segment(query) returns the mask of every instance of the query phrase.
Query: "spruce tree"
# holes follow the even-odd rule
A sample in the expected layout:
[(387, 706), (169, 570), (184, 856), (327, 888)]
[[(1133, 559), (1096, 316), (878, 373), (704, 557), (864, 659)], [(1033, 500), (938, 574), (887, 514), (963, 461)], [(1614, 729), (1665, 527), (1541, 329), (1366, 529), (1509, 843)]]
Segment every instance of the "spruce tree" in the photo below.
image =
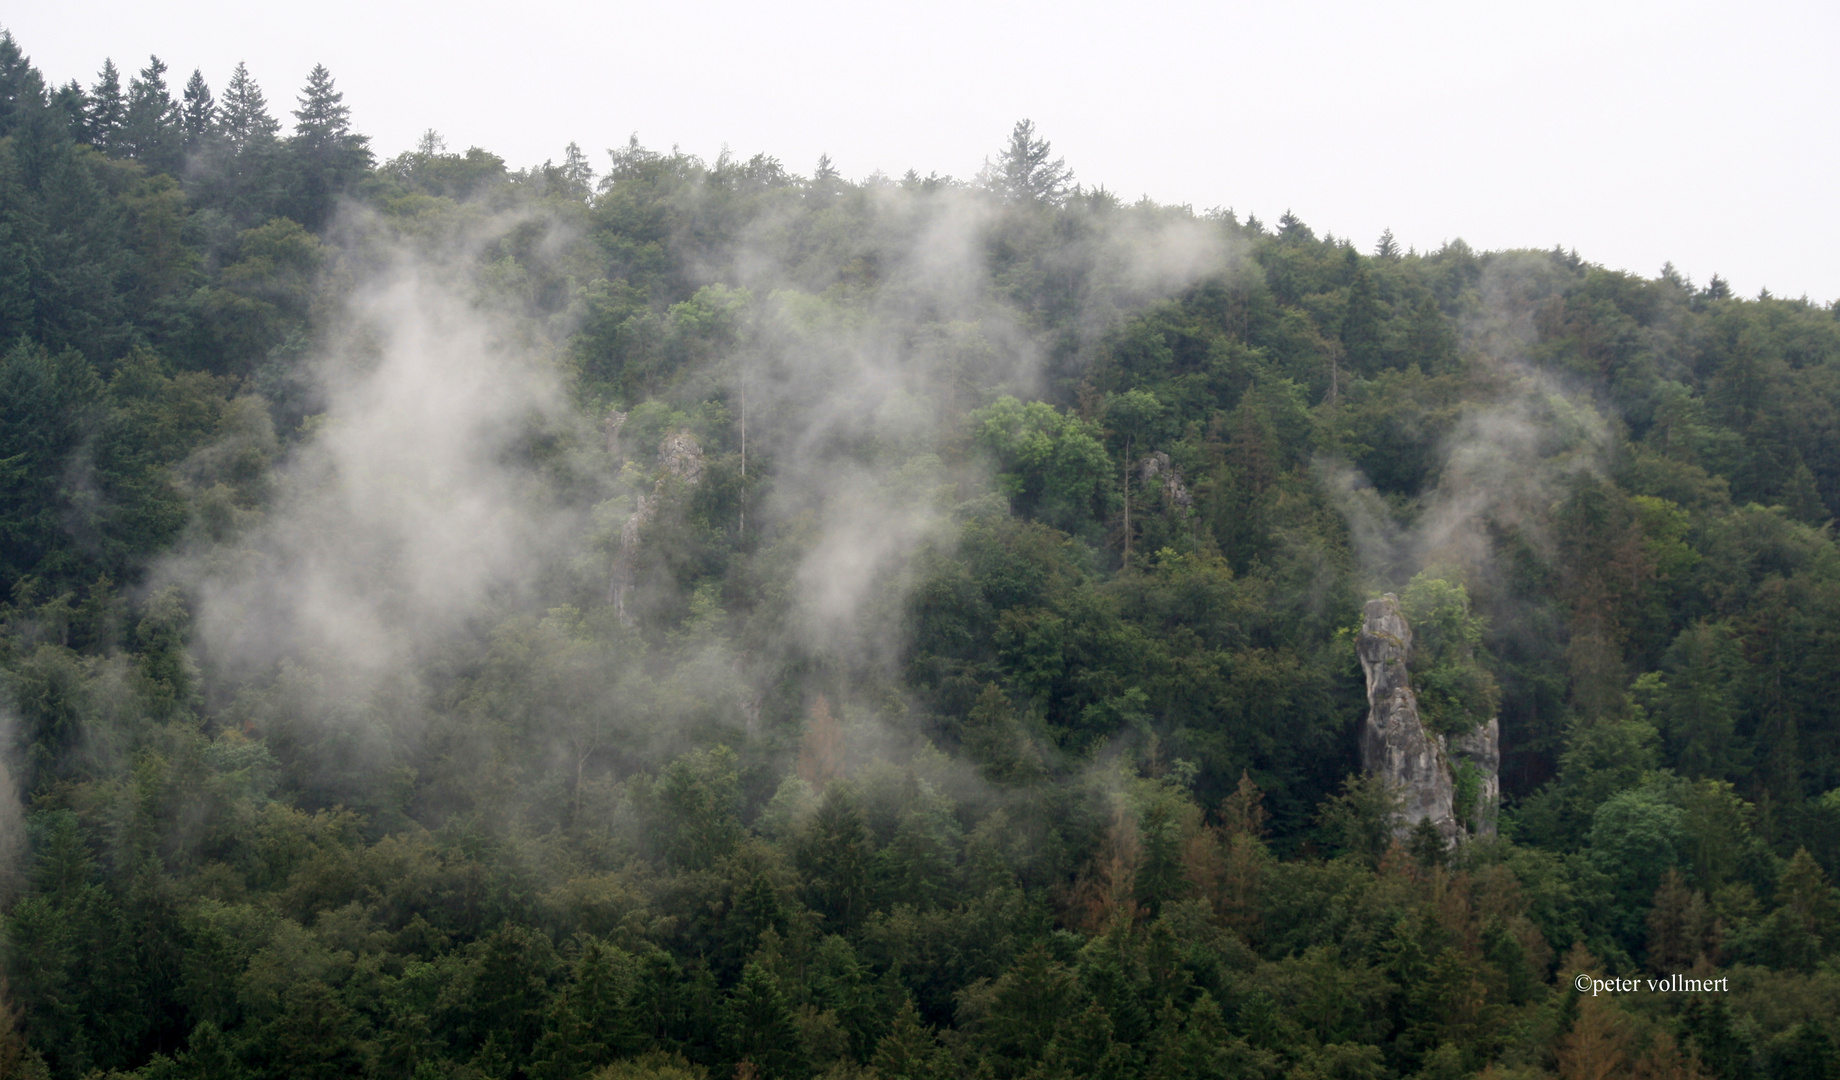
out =
[(891, 1080), (933, 1080), (950, 1074), (945, 1050), (933, 1029), (925, 1025), (911, 999), (905, 1001), (884, 1036), (879, 1040), (872, 1064), (880, 1075)]
[(81, 85), (75, 79), (71, 79), (56, 91), (52, 99), (52, 107), (56, 115), (63, 123), (66, 134), (74, 141), (81, 142), (87, 141), (87, 112), (89, 100)]
[(1354, 266), (1347, 307), (1340, 328), (1340, 339), (1351, 367), (1361, 376), (1372, 376), (1381, 366), (1381, 349), (1380, 326), (1384, 312), (1371, 276), (1351, 247), (1348, 251), (1349, 262)]
[(119, 72), (111, 60), (106, 60), (90, 90), (86, 123), (86, 133), (90, 144), (104, 151), (112, 151), (126, 115), (126, 101), (122, 92)]
[(33, 98), (42, 91), (42, 80), (37, 80), (36, 73), (10, 33), (0, 30), (0, 138), (10, 134), (19, 126), (23, 111), (31, 107)]
[(1314, 242), (1316, 238), (1312, 230), (1288, 208), (1279, 220), (1277, 235), (1280, 240), (1289, 243), (1297, 243)]
[(154, 171), (173, 173), (178, 171), (182, 159), (183, 137), (178, 106), (172, 99), (165, 78), (167, 66), (154, 55), (130, 85), (121, 133), (121, 139), (125, 153)]
[(279, 131), (280, 124), (269, 112), (265, 97), (244, 63), (239, 62), (233, 72), (218, 114), (219, 129), (233, 150), (241, 154), (253, 144), (274, 140)]
[(741, 978), (725, 1005), (722, 1035), (728, 1055), (735, 1063), (748, 1062), (767, 1077), (799, 1076), (806, 1072), (806, 1054), (791, 1012), (777, 979), (758, 963), (750, 962), (745, 967)]
[(578, 143), (571, 141), (565, 149), (565, 158), (562, 168), (563, 178), (584, 198), (592, 191), (594, 172), (587, 157)]
[(349, 124), (349, 107), (344, 104), (342, 93), (338, 92), (328, 69), (323, 64), (313, 67), (299, 100), (299, 108), (292, 113), (296, 119), (295, 138), (306, 146), (318, 148), (340, 146), (353, 137), (363, 142), (363, 137), (351, 135)]
[(200, 151), (213, 129), (217, 106), (200, 70), (195, 69), (184, 88), (181, 112), (181, 125), (184, 135), (184, 148), (189, 155)]
[[(37, 257), (38, 222), (31, 212), (33, 207), (22, 180), (11, 144), (0, 144), (0, 340), (12, 341), (28, 333), (33, 321), (33, 272)], [(20, 463), (8, 459), (0, 464), (2, 471), (9, 462), (16, 468)], [(0, 484), (4, 484), (5, 471), (0, 472)]]
[(1414, 308), (1408, 332), (1408, 362), (1418, 364), (1426, 373), (1441, 373), (1455, 366), (1458, 358), (1455, 333), (1431, 294), (1422, 295)]
[(1009, 142), (994, 165), (987, 165), (990, 185), (1012, 201), (1057, 204), (1064, 199), (1073, 176), (1062, 157), (1050, 160), (1051, 144), (1037, 137), (1033, 120), (1024, 119), (1017, 122), (1012, 131)]
[(325, 65), (315, 65), (297, 102), (295, 135), (288, 143), (294, 166), (291, 191), (286, 207), (288, 214), (314, 230), (320, 227), (329, 215), (337, 197), (352, 187), (372, 164), (367, 137), (351, 132), (348, 108)]

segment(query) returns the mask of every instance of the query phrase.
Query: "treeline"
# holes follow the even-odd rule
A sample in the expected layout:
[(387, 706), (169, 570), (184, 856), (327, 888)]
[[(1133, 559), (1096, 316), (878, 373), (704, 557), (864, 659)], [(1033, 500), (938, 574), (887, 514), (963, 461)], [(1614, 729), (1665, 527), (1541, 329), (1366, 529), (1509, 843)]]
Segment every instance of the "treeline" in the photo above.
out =
[[(980, 178), (796, 176), (770, 157), (703, 159), (625, 144), (600, 176), (579, 149), (528, 171), (439, 140), (377, 163), (324, 68), (303, 89), (289, 135), (241, 67), (218, 99), (196, 73), (174, 100), (163, 64), (55, 89), (0, 35), (0, 686), (22, 816), (11, 822), (0, 1075), (59, 1077), (1258, 1077), (1835, 1076), (1840, 1068), (1840, 722), (1829, 686), (1840, 667), (1840, 308), (1610, 271), (1565, 252), (1363, 249), (1303, 224), (1120, 201), (1074, 179), (1025, 122)], [(320, 476), (297, 464), (351, 429), (324, 372), (347, 351), (360, 374), (387, 347), (341, 326), (360, 284), (405, 257), (438, 264), (492, 329), (561, 382), (568, 407), (520, 421), (492, 461), (559, 538), (521, 591), (484, 589), (457, 630), (416, 639), (394, 671), (360, 679), (338, 651), (303, 651), (239, 666), (199, 618), (237, 566), (283, 581), (301, 569), (269, 543)], [(1359, 778), (1353, 737), (1366, 703), (1352, 639), (1363, 600), (1391, 588), (1462, 647), (1429, 646), (1413, 663), (1439, 725), (1457, 731), (1499, 704), (1504, 835), (1459, 848), (1393, 840), (1398, 795)], [(1729, 978), (1729, 994), (1579, 996), (1574, 975), (1641, 972)], [(840, 608), (847, 552), (886, 540), (895, 554)]]

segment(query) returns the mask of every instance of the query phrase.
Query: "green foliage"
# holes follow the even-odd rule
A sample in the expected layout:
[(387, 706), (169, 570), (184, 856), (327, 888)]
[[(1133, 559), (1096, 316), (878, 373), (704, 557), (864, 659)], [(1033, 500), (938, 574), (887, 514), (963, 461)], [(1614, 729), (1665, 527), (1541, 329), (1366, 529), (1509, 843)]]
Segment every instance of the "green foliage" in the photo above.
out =
[(1345, 780), (1341, 791), (1326, 801), (1319, 812), (1318, 819), (1323, 834), (1339, 851), (1371, 864), (1377, 864), (1392, 841), (1403, 811), (1403, 795), (1378, 774), (1354, 774)]
[(1486, 626), (1471, 611), (1468, 593), (1462, 585), (1424, 571), (1414, 577), (1401, 596), (1401, 609), (1413, 631), (1413, 647), (1409, 665), (1422, 719), (1429, 729), (1449, 736), (1468, 733), (1495, 716), (1500, 702), (1499, 687), (1479, 654)]
[(739, 778), (736, 753), (724, 745), (710, 749), (691, 751), (670, 762), (656, 782), (641, 789), (637, 796), (645, 810), (648, 832), (661, 855), (672, 864), (691, 869), (707, 868), (734, 850), (743, 836), (739, 817)]
[(1118, 495), (1111, 481), (1110, 458), (1103, 446), (1098, 427), (1040, 401), (1025, 404), (1008, 395), (971, 415), (975, 440), (994, 458), (1000, 487), (1010, 499), (1014, 511), (1076, 535), (1089, 534), (1106, 518)]
[[(1834, 698), (1840, 559), (1825, 525), (1840, 500), (1840, 326), (1833, 309), (1603, 270), (1567, 253), (1357, 250), (1286, 213), (1277, 228), (1085, 191), (1026, 120), (977, 182), (796, 177), (775, 161), (616, 148), (598, 185), (582, 152), (518, 172), (484, 147), (451, 154), (435, 135), (378, 168), (329, 72), (315, 68), (284, 131), (245, 68), (216, 97), (196, 73), (177, 102), (162, 62), (53, 90), (0, 32), (0, 724), (23, 815), (1, 900), (0, 1075), (50, 1076), (880, 1077), (1434, 1077), (1574, 1070), (1590, 1034), (1614, 1073), (1830, 1072), (1840, 923), (1840, 703)], [(259, 565), (299, 489), (340, 483), (308, 467), (341, 423), (315, 373), (328, 353), (363, 369), (376, 346), (340, 318), (355, 283), (405, 248), (430, 258), (494, 324), (492, 348), (531, 354), (573, 403), (468, 467), (501, 480), (548, 529), (513, 581), (464, 599), (454, 626), (406, 641), (374, 678), (329, 649), (245, 666), (210, 628), (226, 566)], [(1352, 732), (1366, 702), (1346, 628), (1369, 582), (1419, 571), (1403, 592), (1422, 716), (1447, 736), (1501, 720), (1505, 834), (1449, 849), (1428, 821), (1401, 835), (1402, 794), (1356, 774)], [(1633, 972), (1638, 962), (1730, 977), (1729, 996), (1574, 1004), (1569, 969)], [(1161, 284), (1145, 238), (1168, 235), (1246, 257)], [(696, 484), (660, 466), (660, 441), (688, 432), (702, 449)], [(613, 604), (607, 580), (631, 538), (639, 603)], [(1457, 768), (1456, 813), (1474, 814), (1483, 776)]]

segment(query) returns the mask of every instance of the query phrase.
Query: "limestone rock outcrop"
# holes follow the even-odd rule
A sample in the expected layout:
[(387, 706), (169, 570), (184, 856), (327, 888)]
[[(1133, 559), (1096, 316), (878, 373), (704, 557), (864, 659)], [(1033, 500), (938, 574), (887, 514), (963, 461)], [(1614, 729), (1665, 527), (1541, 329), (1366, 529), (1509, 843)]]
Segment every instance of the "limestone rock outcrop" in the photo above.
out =
[(1192, 494), (1185, 484), (1181, 473), (1166, 452), (1156, 451), (1142, 459), (1139, 465), (1140, 475), (1145, 485), (1152, 484), (1160, 478), (1165, 498), (1170, 506), (1186, 509), (1192, 506), (1194, 501)]
[[(669, 432), (660, 442), (658, 455), (661, 471), (650, 494), (640, 494), (633, 512), (621, 526), (619, 551), (612, 569), (609, 597), (622, 624), (632, 626), (636, 616), (627, 609), (636, 584), (641, 532), (652, 520), (669, 484), (675, 483), (683, 488), (696, 487), (706, 467), (700, 443), (688, 431)], [(626, 415), (616, 413), (608, 422), (609, 450), (617, 453), (619, 432)]]
[(1412, 631), (1394, 594), (1366, 603), (1363, 624), (1355, 645), (1365, 673), (1369, 709), (1359, 738), (1363, 771), (1381, 776), (1402, 796), (1403, 811), (1398, 833), (1402, 838), (1428, 819), (1449, 844), (1472, 835), (1493, 835), (1499, 802), (1499, 726), (1493, 717), (1477, 730), (1448, 740), (1424, 727), (1410, 682), (1407, 664), (1412, 650)]

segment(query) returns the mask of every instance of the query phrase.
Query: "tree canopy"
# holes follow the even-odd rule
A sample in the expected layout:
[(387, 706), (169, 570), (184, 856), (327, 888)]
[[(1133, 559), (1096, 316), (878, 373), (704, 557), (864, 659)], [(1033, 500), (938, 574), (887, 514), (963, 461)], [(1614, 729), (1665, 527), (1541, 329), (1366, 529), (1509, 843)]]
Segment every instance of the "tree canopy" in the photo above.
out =
[[(770, 156), (702, 158), (625, 141), (595, 161), (574, 143), (530, 169), (438, 137), (379, 162), (326, 67), (309, 73), (287, 129), (243, 65), (220, 92), (158, 59), (54, 89), (0, 32), (0, 1075), (49, 1078), (434, 1077), (1832, 1077), (1840, 1034), (1840, 564), (1840, 307), (1609, 270), (1568, 251), (1371, 248), (1282, 216), (1277, 226), (1086, 190), (1025, 119), (978, 178), (798, 176)], [(1461, 844), (1399, 829), (1400, 793), (1359, 773), (1356, 732), (1368, 705), (1353, 642), (1365, 600), (1392, 590), (1415, 630), (1409, 676), (1440, 738), (1500, 723), (1503, 835)], [(1578, 994), (1577, 975), (1725, 980), (1720, 993)]]

